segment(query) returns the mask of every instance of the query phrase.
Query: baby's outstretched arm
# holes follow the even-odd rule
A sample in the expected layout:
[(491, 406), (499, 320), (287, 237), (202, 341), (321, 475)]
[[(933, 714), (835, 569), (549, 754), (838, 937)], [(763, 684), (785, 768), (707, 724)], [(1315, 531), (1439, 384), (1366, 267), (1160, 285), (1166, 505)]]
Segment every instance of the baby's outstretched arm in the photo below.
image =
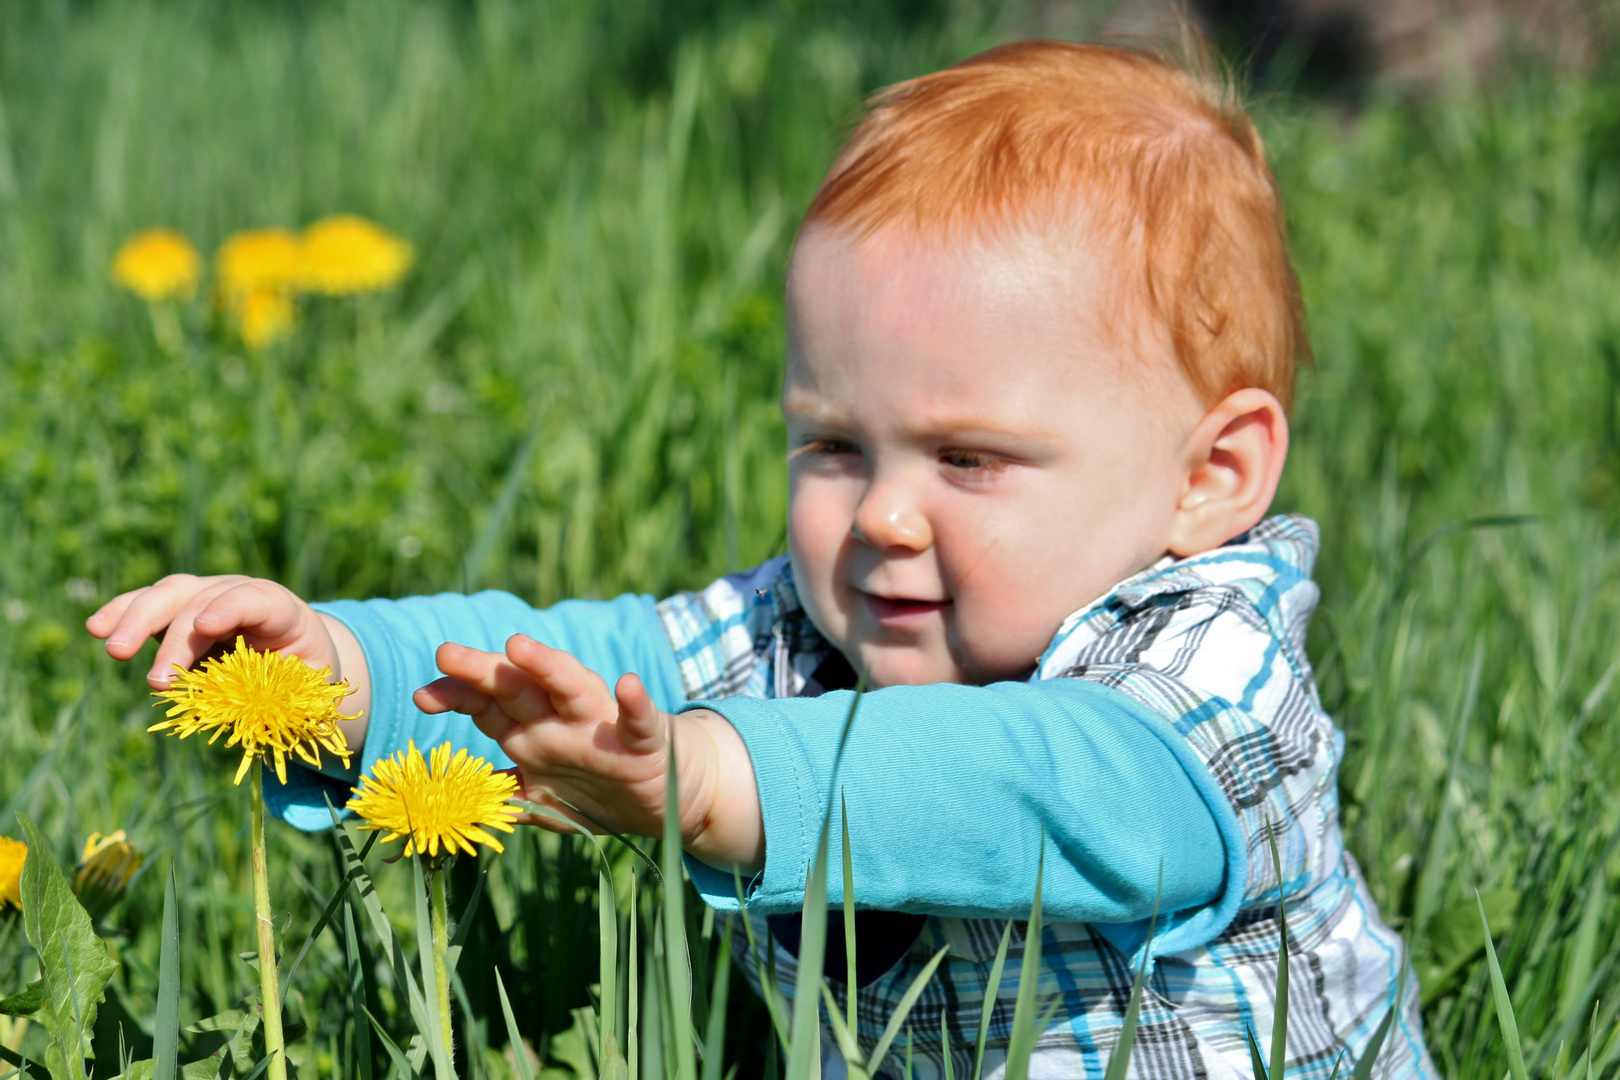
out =
[(659, 711), (635, 675), (624, 675), (615, 689), (569, 654), (519, 634), (508, 639), (504, 655), (445, 643), (437, 652), (438, 667), (448, 676), (416, 691), (415, 702), (426, 713), (455, 711), (467, 714), (515, 762), (524, 797), (578, 819), (559, 799), (578, 807), (602, 826), (637, 835), (659, 835), (663, 827), (670, 736), (675, 739), (680, 825), (684, 849), (708, 864), (752, 873), (764, 863), (764, 827), (752, 766), (745, 744), (727, 720), (701, 709), (674, 715)]
[(105, 640), (107, 652), (117, 660), (133, 659), (149, 638), (163, 635), (146, 680), (156, 690), (168, 689), (173, 667), (190, 668), (219, 642), (232, 642), (239, 635), (256, 648), (294, 655), (313, 667), (330, 667), (333, 680), (346, 679), (354, 690), (340, 705), (344, 712), (361, 714), (356, 720), (339, 722), (351, 749), (363, 746), (371, 697), (369, 673), (362, 648), (350, 630), (335, 618), (318, 613), (294, 593), (275, 582), (238, 575), (203, 577), (175, 573), (149, 586), (116, 596), (88, 619), (85, 627), (94, 636)]

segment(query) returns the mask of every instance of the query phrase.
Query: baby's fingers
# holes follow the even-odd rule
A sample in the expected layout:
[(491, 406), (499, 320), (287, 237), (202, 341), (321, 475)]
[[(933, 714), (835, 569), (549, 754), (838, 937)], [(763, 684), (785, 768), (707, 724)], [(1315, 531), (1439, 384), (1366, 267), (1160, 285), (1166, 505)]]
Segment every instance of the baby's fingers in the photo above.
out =
[(506, 653), (512, 664), (527, 674), (546, 691), (557, 714), (564, 719), (614, 722), (618, 713), (617, 703), (602, 678), (565, 651), (551, 648), (525, 635), (517, 634), (507, 640)]
[(104, 604), (85, 621), (86, 629), (95, 637), (102, 639), (109, 637), (125, 612), (137, 597), (147, 591), (147, 587), (119, 594)]
[(619, 708), (617, 731), (620, 742), (630, 753), (649, 754), (661, 752), (667, 737), (665, 717), (647, 693), (639, 677), (633, 674), (627, 674), (618, 681), (615, 692)]
[(415, 691), (413, 701), (424, 713), (435, 714), (454, 711), (469, 716), (479, 730), (495, 741), (503, 741), (526, 725), (500, 699), (457, 678), (447, 677), (435, 681)]
[(446, 677), (437, 680), (415, 691), (413, 701), (420, 710), (429, 714), (438, 714), (452, 711), (472, 716), (487, 714), (495, 707), (496, 701), (492, 696), (457, 678)]
[(86, 620), (86, 627), (94, 636), (107, 640), (107, 652), (118, 660), (128, 660), (138, 652), (148, 639), (163, 631), (196, 596), (208, 588), (208, 582), (191, 575), (169, 575), (150, 586), (120, 594)]
[[(304, 624), (306, 613), (313, 614), (305, 603), (290, 591), (272, 582), (251, 579), (227, 588), (213, 596), (193, 619), (198, 633), (218, 639), (233, 636), (239, 632), (265, 642), (290, 641), (309, 628)], [(329, 663), (328, 657), (302, 657), (308, 662)]]
[[(484, 695), (514, 722), (531, 723), (554, 717), (556, 713), (550, 695), (527, 673), (513, 664), (502, 654), (482, 651), (447, 642), (437, 650), (436, 659), (439, 669), (451, 678), (439, 680), (423, 691), (451, 682), (459, 682)], [(476, 717), (489, 707), (473, 710), (447, 706)]]

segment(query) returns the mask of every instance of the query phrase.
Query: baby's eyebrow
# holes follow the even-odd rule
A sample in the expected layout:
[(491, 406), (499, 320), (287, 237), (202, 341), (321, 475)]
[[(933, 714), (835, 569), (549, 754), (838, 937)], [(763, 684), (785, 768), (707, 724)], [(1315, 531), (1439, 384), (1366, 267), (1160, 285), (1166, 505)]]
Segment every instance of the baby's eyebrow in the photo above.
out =
[[(1004, 444), (1016, 450), (1038, 451), (1056, 438), (1051, 432), (1031, 427), (1004, 423), (982, 415), (958, 414), (916, 418), (903, 425), (909, 438), (932, 441), (962, 440), (969, 443), (984, 440)], [(844, 429), (851, 425), (847, 414), (810, 394), (785, 394), (782, 405), (783, 413), (796, 420), (815, 426)]]
[(789, 390), (784, 393), (781, 407), (784, 414), (815, 423), (834, 425), (848, 421), (847, 417), (841, 412), (813, 394), (802, 391)]

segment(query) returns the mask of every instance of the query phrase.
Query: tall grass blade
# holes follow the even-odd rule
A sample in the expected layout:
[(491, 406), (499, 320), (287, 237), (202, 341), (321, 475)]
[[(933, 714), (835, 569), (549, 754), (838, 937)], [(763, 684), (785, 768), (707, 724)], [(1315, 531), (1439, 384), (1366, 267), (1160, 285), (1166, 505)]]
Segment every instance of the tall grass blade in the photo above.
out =
[(710, 998), (710, 1012), (704, 1043), (707, 1052), (703, 1063), (702, 1080), (722, 1080), (722, 1060), (725, 1041), (731, 972), (732, 942), (736, 918), (727, 918), (721, 939)]
[(626, 1051), (628, 1071), (628, 1080), (638, 1080), (640, 1064), (639, 1057), (639, 1017), (640, 999), (639, 970), (640, 966), (639, 935), (640, 910), (639, 891), (639, 867), (632, 863), (629, 900), (626, 1007), (627, 1014), (626, 1031)]
[(1268, 840), (1278, 887), (1278, 914), (1280, 937), (1279, 959), (1274, 995), (1275, 1001), (1270, 1066), (1268, 1077), (1272, 1080), (1283, 1080), (1286, 1061), (1290, 952), (1282, 868), (1274, 827), (1268, 830)]
[(398, 1046), (367, 1007), (364, 1014), (387, 1052), (399, 1076), (403, 1078), (414, 1078), (419, 1074), (406, 1055)]
[(1024, 951), (1008, 1048), (1008, 1055), (1004, 1075), (1006, 1080), (1027, 1080), (1029, 1064), (1037, 1035), (1036, 1026), (1037, 995), (1041, 964), (1042, 940), (1042, 895), (1044, 880), (1045, 828), (1042, 824), (1037, 881), (1025, 937)]
[(849, 833), (846, 796), (840, 791), (842, 846), (843, 894), (843, 923), (845, 943), (846, 969), (845, 990), (848, 1028), (858, 1037), (857, 1005), (858, 1001), (856, 950), (857, 944), (852, 856)]
[(801, 937), (798, 958), (798, 987), (795, 994), (786, 1080), (809, 1080), (820, 1075), (819, 1013), (821, 1002), (816, 988), (824, 971), (827, 900), (828, 847), (833, 804), (832, 792), (837, 791), (838, 773), (867, 680), (863, 671), (858, 680), (834, 759), (828, 801), (825, 808), (814, 861), (807, 874), (805, 897), (801, 912)]
[(954, 1071), (954, 1060), (948, 1027), (948, 1019), (946, 1010), (941, 1010), (941, 1032), (942, 1066), (943, 1080), (955, 1080)]
[[(383, 946), (383, 953), (397, 984), (405, 988), (414, 1019), (420, 1024), (426, 1021), (426, 1014), (421, 1005), (421, 992), (409, 967), (404, 963), (403, 952), (376, 892), (375, 885), (363, 864), (363, 855), (356, 852), (351, 836), (328, 798), (327, 805), (334, 827), (333, 831), (345, 868), (345, 877), (351, 880), (367, 913), (372, 931)], [(364, 850), (369, 851), (379, 833), (373, 833)]]
[(1375, 1064), (1402, 1006), (1409, 968), (1403, 957), (1401, 973), (1394, 989), (1390, 1007), (1365, 1048), (1352, 1073), (1352, 1080), (1371, 1080)]
[(354, 917), (354, 906), (351, 898), (344, 897), (344, 925), (345, 955), (347, 967), (347, 990), (353, 1033), (357, 1080), (374, 1080), (370, 1026), (358, 1022), (368, 1004), (365, 972), (360, 944)]
[(883, 1033), (875, 1047), (867, 1064), (867, 1071), (874, 1075), (881, 1065), (890, 1047), (927, 984), (932, 977), (948, 951), (948, 945), (938, 951), (912, 981), (891, 1015)]
[(289, 968), (281, 983), (279, 995), (284, 1004), (293, 979), (315, 942), (330, 922), (346, 896), (350, 883), (362, 872), (358, 869), (381, 834), (373, 831), (357, 857), (357, 866), (347, 869)]
[(677, 782), (678, 769), (674, 737), (671, 731), (667, 736), (668, 760), (663, 841), (660, 857), (662, 864), (665, 947), (665, 971), (670, 1011), (670, 1044), (675, 1058), (676, 1080), (696, 1080), (696, 1053), (691, 1006), (691, 966), (687, 943), (682, 864), (682, 839), (680, 830)]
[(775, 978), (773, 944), (767, 939), (764, 952), (754, 932), (753, 923), (747, 912), (745, 896), (739, 871), (733, 867), (734, 885), (739, 906), (740, 917), (751, 954), (764, 968), (760, 981), (763, 999), (776, 1036), (784, 1048), (791, 1045), (785, 1006), (782, 994)]
[(1513, 1080), (1528, 1080), (1528, 1073), (1523, 1055), (1522, 1045), (1513, 1006), (1507, 991), (1492, 939), (1489, 923), (1482, 900), (1476, 889), (1476, 898), (1479, 908), (1485, 940), (1487, 962), (1498, 1021), (1508, 1056), (1509, 1072)]
[(995, 1004), (997, 1000), (1008, 950), (1012, 921), (1008, 920), (1004, 926), (988, 978), (976, 1038), (972, 1080), (982, 1080), (984, 1055)]
[(1162, 897), (1163, 867), (1161, 862), (1153, 907), (1148, 926), (1148, 936), (1141, 949), (1142, 956), (1134, 979), (1121, 1032), (1106, 1069), (1104, 1080), (1124, 1080), (1135, 1039), (1146, 972), (1152, 953), (1152, 943), (1156, 933), (1159, 908)]
[(838, 1006), (838, 1002), (827, 981), (824, 977), (820, 983), (820, 990), (834, 1036), (845, 1065), (845, 1070), (848, 1080), (867, 1080), (869, 1075), (863, 1065), (857, 1036), (848, 1025)]
[(156, 1013), (153, 1032), (154, 1080), (176, 1080), (178, 1072), (179, 1035), (180, 1031), (179, 1008), (181, 974), (178, 917), (174, 864), (171, 857), (165, 888), (162, 915)]
[(1246, 1024), (1245, 1033), (1250, 1055), (1253, 1080), (1269, 1080), (1266, 1065), (1258, 1044), (1252, 1027)]
[(609, 867), (604, 863), (599, 865), (598, 906), (599, 982), (600, 992), (598, 1013), (599, 1019), (599, 1037), (604, 1063), (616, 1053), (617, 1031), (617, 1009), (619, 994), (617, 983), (618, 963), (618, 908)]
[(242, 1080), (257, 1080), (268, 1068), (272, 1061), (281, 1051), (277, 1051), (267, 1054), (260, 1058)]
[(515, 1080), (535, 1080), (533, 1068), (522, 1040), (499, 969), (495, 968), (494, 972), (497, 989), (508, 1036), (509, 1045), (514, 1061)]
[(816, 858), (807, 876), (805, 898), (801, 911), (801, 931), (787, 1068), (784, 1080), (815, 1080), (819, 1075), (819, 996), (817, 988), (822, 980), (826, 930), (826, 893), (828, 822), (824, 820), (817, 848)]

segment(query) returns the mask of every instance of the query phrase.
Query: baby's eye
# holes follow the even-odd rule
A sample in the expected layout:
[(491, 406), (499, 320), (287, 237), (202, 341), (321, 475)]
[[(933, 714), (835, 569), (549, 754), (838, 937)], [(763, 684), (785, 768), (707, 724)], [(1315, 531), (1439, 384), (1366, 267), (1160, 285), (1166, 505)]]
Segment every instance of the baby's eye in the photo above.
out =
[(819, 456), (836, 456), (858, 454), (860, 449), (850, 441), (829, 438), (807, 439), (795, 453)]
[(938, 457), (941, 463), (953, 469), (977, 472), (993, 472), (1003, 470), (1008, 462), (998, 456), (978, 451), (950, 449), (941, 452)]

